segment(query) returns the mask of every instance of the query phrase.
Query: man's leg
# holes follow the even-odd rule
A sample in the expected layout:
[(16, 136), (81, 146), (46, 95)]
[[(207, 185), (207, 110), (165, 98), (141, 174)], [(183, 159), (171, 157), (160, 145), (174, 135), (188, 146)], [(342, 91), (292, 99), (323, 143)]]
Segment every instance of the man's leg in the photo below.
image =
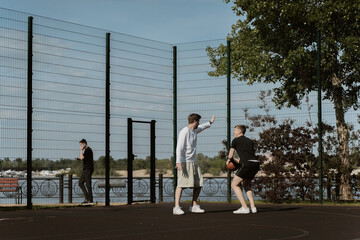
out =
[(250, 202), (250, 206), (251, 208), (255, 208), (254, 198), (253, 197), (253, 193), (251, 189), (251, 180), (244, 180), (244, 188), (246, 192), (246, 194)]
[(194, 183), (193, 195), (192, 202), (191, 206), (196, 206), (197, 204), (198, 198), (200, 194), (202, 186), (203, 186), (203, 178), (200, 167), (199, 166), (196, 162), (194, 165), (194, 170), (193, 168), (194, 174), (193, 172), (194, 178)]
[(85, 174), (85, 178), (87, 191), (88, 195), (87, 193), (87, 200), (91, 202), (93, 202), (92, 188), (91, 179), (92, 174), (92, 170), (87, 169)]
[(84, 171), (86, 170), (83, 170), (81, 175), (79, 179), (79, 186), (82, 191), (84, 195), (85, 200), (87, 200), (88, 193), (85, 187), (85, 175)]
[(182, 189), (181, 187), (177, 187), (175, 191), (175, 207), (179, 207), (180, 205), (180, 200), (182, 193)]
[(196, 206), (197, 204), (198, 198), (200, 194), (201, 190), (201, 187), (197, 187), (199, 188), (194, 188), (193, 191), (192, 206)]
[(239, 185), (243, 180), (243, 179), (235, 175), (231, 184), (231, 186), (241, 204), (244, 209), (248, 208), (246, 204), (242, 190)]

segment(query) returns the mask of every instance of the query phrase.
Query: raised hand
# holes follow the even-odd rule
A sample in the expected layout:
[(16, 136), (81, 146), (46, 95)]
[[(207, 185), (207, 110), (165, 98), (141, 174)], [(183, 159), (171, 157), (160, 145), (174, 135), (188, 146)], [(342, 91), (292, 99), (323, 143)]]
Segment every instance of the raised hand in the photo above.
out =
[(213, 115), (212, 119), (210, 121), (211, 125), (215, 120), (215, 115)]

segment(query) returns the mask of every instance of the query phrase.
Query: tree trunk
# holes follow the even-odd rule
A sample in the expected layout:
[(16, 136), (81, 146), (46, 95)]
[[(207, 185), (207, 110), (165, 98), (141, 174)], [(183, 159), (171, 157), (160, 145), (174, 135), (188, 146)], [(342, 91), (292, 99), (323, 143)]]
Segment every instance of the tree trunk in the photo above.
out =
[(336, 123), (339, 146), (340, 167), (341, 179), (340, 192), (342, 200), (353, 200), (353, 196), (350, 184), (350, 175), (349, 149), (349, 131), (346, 122), (345, 123), (343, 100), (343, 90), (341, 85), (341, 81), (336, 74), (333, 74), (332, 81), (333, 90), (334, 98), (334, 104), (336, 119)]

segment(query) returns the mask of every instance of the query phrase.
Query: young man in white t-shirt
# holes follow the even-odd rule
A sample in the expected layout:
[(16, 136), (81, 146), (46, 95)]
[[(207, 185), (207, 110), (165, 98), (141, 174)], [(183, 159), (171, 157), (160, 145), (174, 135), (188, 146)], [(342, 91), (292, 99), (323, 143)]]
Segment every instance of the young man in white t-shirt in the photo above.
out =
[(203, 185), (203, 179), (201, 171), (196, 161), (196, 156), (197, 134), (210, 127), (210, 125), (215, 121), (215, 114), (210, 121), (200, 125), (199, 124), (201, 117), (200, 115), (193, 113), (188, 116), (188, 126), (182, 129), (179, 134), (176, 151), (176, 166), (178, 173), (178, 180), (177, 187), (175, 193), (175, 206), (173, 209), (173, 215), (183, 215), (184, 211), (180, 207), (180, 200), (183, 188), (193, 188), (193, 196), (192, 203), (190, 208), (190, 212), (195, 213), (204, 213), (205, 211), (197, 204), (197, 200)]

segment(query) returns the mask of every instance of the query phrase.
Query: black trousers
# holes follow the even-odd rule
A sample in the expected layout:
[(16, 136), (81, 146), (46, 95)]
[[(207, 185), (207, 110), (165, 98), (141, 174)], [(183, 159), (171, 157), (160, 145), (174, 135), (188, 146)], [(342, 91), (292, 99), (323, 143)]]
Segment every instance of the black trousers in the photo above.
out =
[(92, 186), (91, 182), (91, 178), (94, 170), (92, 169), (83, 169), (82, 173), (79, 180), (79, 186), (83, 192), (84, 195), (86, 200), (93, 202)]

